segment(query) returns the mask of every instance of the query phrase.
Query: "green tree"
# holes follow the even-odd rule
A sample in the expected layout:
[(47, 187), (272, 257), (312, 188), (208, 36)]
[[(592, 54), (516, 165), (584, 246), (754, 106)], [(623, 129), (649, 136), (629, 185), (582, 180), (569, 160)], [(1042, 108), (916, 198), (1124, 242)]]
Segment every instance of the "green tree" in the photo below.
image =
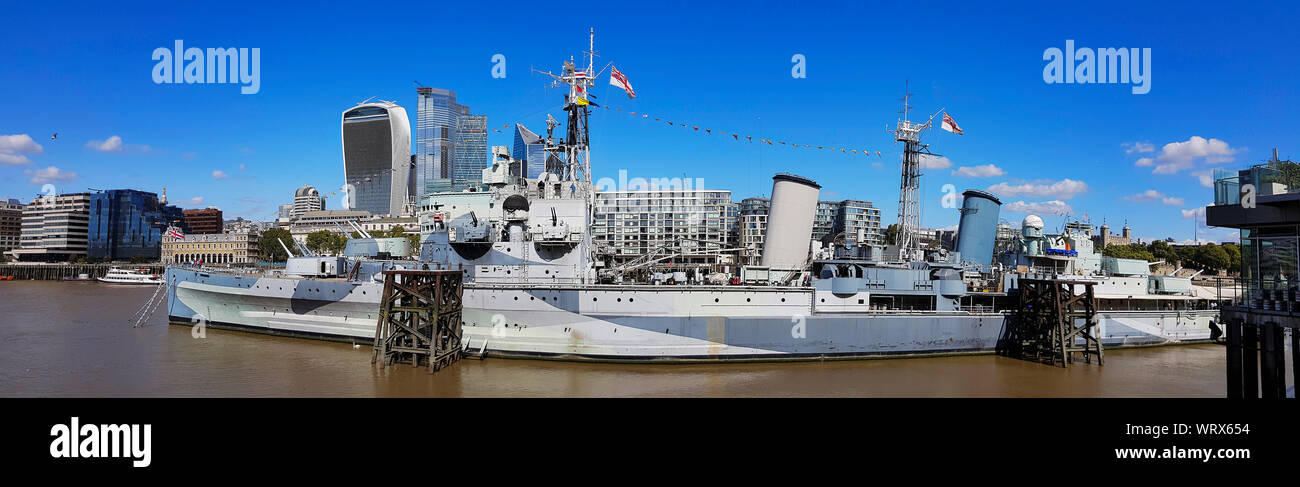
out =
[(1234, 271), (1239, 270), (1242, 258), (1240, 244), (1227, 243), (1221, 246), (1228, 255), (1229, 265), (1224, 269), (1228, 271)]
[(1108, 257), (1145, 260), (1149, 262), (1155, 260), (1155, 256), (1142, 244), (1135, 243), (1126, 245), (1108, 245), (1103, 250), (1103, 255)]
[(897, 245), (896, 241), (898, 232), (897, 224), (890, 224), (887, 228), (884, 233), (884, 240), (887, 245)]
[(259, 253), (264, 260), (275, 262), (285, 261), (288, 257), (281, 245), (279, 241), (283, 241), (286, 246), (289, 246), (292, 239), (291, 234), (286, 230), (278, 228), (274, 228), (266, 231), (261, 234), (258, 247)]
[(1208, 271), (1215, 271), (1227, 268), (1230, 262), (1230, 255), (1220, 246), (1212, 243), (1208, 243), (1200, 246), (1196, 249), (1194, 260), (1204, 269)]
[(317, 253), (327, 253), (332, 249), (334, 241), (333, 232), (326, 230), (321, 230), (307, 234), (306, 241), (306, 247), (311, 251)]
[(1179, 260), (1176, 251), (1166, 241), (1156, 240), (1151, 243), (1148, 247), (1148, 251), (1157, 259), (1165, 261), (1174, 264)]
[(313, 252), (320, 254), (341, 254), (346, 246), (347, 238), (345, 235), (325, 230), (309, 233), (306, 239), (306, 247)]

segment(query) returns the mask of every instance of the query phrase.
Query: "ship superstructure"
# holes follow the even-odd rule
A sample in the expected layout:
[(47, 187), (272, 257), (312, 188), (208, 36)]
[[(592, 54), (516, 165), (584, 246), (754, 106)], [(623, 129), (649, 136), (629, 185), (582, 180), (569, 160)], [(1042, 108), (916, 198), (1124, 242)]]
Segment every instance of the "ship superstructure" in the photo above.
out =
[[(559, 74), (546, 74), (558, 85), (567, 86), (563, 138), (553, 135), (561, 123), (549, 118), (545, 148), (563, 162), (533, 179), (510, 175), (510, 155), (498, 150), (482, 177), (488, 190), (430, 194), (419, 206), (422, 238), (418, 260), (385, 259), (379, 254), (338, 257), (294, 256), (283, 272), (244, 273), (184, 266), (167, 268), (168, 308), (172, 322), (206, 321), (211, 326), (362, 342), (374, 338), (382, 286), (378, 273), (393, 268), (461, 269), (465, 272), (463, 330), (468, 347), (497, 356), (549, 357), (618, 361), (772, 360), (991, 351), (999, 342), (1019, 275), (1075, 273), (1128, 287), (1128, 264), (1114, 260), (1108, 275), (1106, 260), (1082, 254), (1084, 243), (1069, 236), (1040, 236), (1028, 217), (1016, 252), (992, 256), (998, 204), (967, 195), (970, 219), (964, 207), (958, 248), (974, 256), (926, 250), (906, 242), (893, 252), (875, 248), (832, 250), (821, 258), (808, 254), (813, 213), (800, 210), (817, 201), (817, 183), (794, 175), (775, 176), (763, 265), (743, 267), (729, 279), (654, 279), (643, 282), (602, 283), (590, 232), (596, 198), (591, 179), (587, 90), (596, 79), (589, 50), (585, 67), (568, 60)], [(1194, 299), (1176, 299), (1178, 310), (1120, 308), (1102, 312), (1099, 328), (1107, 346), (1205, 339), (1215, 312)], [(1146, 274), (1131, 291), (1149, 295), (1151, 276)], [(909, 145), (908, 151), (918, 158), (924, 147)], [(903, 190), (918, 183), (904, 175)], [(904, 118), (899, 129), (916, 127)]]

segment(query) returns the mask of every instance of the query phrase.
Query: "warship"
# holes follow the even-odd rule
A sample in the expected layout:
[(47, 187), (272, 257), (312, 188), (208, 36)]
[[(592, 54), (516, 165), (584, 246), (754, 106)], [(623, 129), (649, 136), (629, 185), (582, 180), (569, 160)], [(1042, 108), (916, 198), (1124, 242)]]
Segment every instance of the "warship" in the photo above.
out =
[(597, 77), (589, 50), (581, 67), (570, 58), (558, 74), (545, 73), (566, 89), (564, 135), (553, 135), (560, 124), (549, 116), (545, 150), (559, 162), (535, 179), (511, 174), (509, 154), (497, 149), (483, 175), (484, 191), (434, 193), (419, 204), (421, 242), (417, 259), (390, 259), (404, 243), (363, 237), (350, 240), (342, 256), (316, 256), (300, 245), (281, 270), (256, 270), (170, 265), (164, 274), (169, 322), (364, 343), (374, 339), (383, 285), (381, 271), (393, 269), (461, 269), (463, 273), (463, 343), (490, 356), (630, 362), (683, 362), (821, 359), (993, 352), (1014, 309), (1016, 283), (1023, 278), (1063, 278), (1092, 281), (1099, 301), (1098, 329), (1106, 347), (1208, 340), (1217, 311), (1213, 297), (1199, 296), (1189, 278), (1152, 275), (1148, 261), (1102, 257), (1076, 224), (1046, 235), (1041, 217), (1026, 216), (1017, 237), (995, 250), (1000, 203), (996, 196), (976, 189), (964, 192), (955, 250), (924, 249), (918, 242), (920, 158), (929, 153), (920, 136), (932, 123), (911, 123), (904, 114), (892, 132), (903, 147), (898, 236), (894, 245), (884, 247), (837, 245), (812, 253), (811, 234), (819, 187), (813, 180), (790, 174), (774, 175), (769, 222), (760, 265), (738, 266), (726, 279), (703, 279), (678, 272), (667, 279), (626, 280), (602, 263), (590, 232), (600, 193), (591, 181), (588, 101), (582, 97)]

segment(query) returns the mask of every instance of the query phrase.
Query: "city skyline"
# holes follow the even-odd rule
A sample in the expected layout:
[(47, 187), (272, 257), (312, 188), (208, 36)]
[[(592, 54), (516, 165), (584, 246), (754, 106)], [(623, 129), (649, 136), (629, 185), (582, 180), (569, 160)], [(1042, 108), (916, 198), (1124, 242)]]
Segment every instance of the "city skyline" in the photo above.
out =
[[(1136, 238), (1188, 240), (1212, 197), (1209, 171), (1261, 162), (1278, 146), (1285, 158), (1300, 146), (1289, 122), (1297, 94), (1276, 87), (1277, 80), (1294, 79), (1298, 63), (1293, 52), (1257, 52), (1252, 45), (1295, 45), (1282, 4), (1254, 6), (1279, 15), (1250, 17), (1229, 11), (1210, 18), (1202, 13), (1117, 4), (1129, 16), (1113, 17), (1105, 7), (1002, 14), (947, 8), (926, 13), (933, 29), (922, 31), (879, 20), (912, 14), (886, 6), (803, 9), (769, 5), (761, 16), (725, 6), (697, 6), (699, 18), (664, 27), (669, 15), (653, 13), (593, 22), (599, 68), (613, 61), (638, 89), (635, 100), (599, 79), (592, 119), (592, 160), (596, 179), (625, 170), (634, 177), (702, 177), (706, 189), (730, 191), (734, 200), (766, 195), (772, 174), (790, 171), (823, 184), (823, 200), (869, 199), (881, 210), (882, 228), (895, 221), (899, 147), (883, 129), (895, 121), (906, 82), (913, 93), (911, 119), (918, 122), (942, 108), (961, 124), (964, 136), (931, 129), (924, 138), (941, 157), (928, 162), (922, 182), (922, 225), (933, 228), (956, 226), (958, 213), (940, 205), (943, 185), (991, 191), (1003, 200), (1005, 218), (1016, 224), (1030, 210), (1059, 228), (1061, 210), (1118, 228), (1128, 221)], [(419, 33), (399, 31), (387, 39), (320, 40), (306, 34), (352, 22), (343, 12), (319, 12), (310, 19), (269, 30), (261, 21), (221, 11), (206, 12), (203, 26), (179, 21), (198, 11), (164, 7), (129, 7), (95, 16), (24, 4), (16, 13), (34, 20), (59, 18), (66, 27), (54, 34), (33, 21), (0, 34), (10, 48), (0, 48), (7, 68), (0, 85), (15, 96), (9, 108), (24, 115), (0, 120), (0, 195), (29, 201), (50, 183), (62, 194), (97, 188), (169, 189), (173, 204), (186, 208), (220, 207), (230, 217), (266, 220), (303, 184), (315, 185), (338, 208), (343, 183), (338, 113), (373, 95), (415, 110), (414, 80), (457, 92), (488, 119), (487, 145), (513, 145), (513, 124), (544, 128), (545, 116), (559, 114), (560, 94), (529, 69), (557, 71), (556, 59), (582, 56), (586, 28), (557, 32), (541, 44), (522, 33), (493, 32), (452, 51), (418, 47)], [(195, 46), (248, 46), (262, 49), (260, 91), (246, 96), (232, 86), (152, 83), (149, 53), (178, 39)], [(1128, 85), (1045, 84), (1046, 50), (1067, 48), (1150, 48), (1149, 93), (1133, 94)], [(878, 151), (881, 157), (737, 141), (719, 132), (740, 133), (762, 139)], [(1201, 226), (1200, 238), (1232, 241), (1233, 231)], [(484, 30), (469, 23), (447, 26), (462, 38)], [(492, 78), (496, 53), (504, 55), (507, 76)], [(791, 76), (796, 54), (806, 61), (805, 79)], [(632, 111), (689, 125), (685, 128), (627, 114)], [(177, 19), (177, 24), (140, 23), (146, 9), (154, 19)], [(528, 12), (529, 21), (544, 21), (559, 14)], [(726, 26), (703, 21), (719, 15), (734, 20)], [(680, 83), (682, 72), (694, 73), (690, 83)], [(356, 69), (368, 65), (389, 66), (386, 70)]]

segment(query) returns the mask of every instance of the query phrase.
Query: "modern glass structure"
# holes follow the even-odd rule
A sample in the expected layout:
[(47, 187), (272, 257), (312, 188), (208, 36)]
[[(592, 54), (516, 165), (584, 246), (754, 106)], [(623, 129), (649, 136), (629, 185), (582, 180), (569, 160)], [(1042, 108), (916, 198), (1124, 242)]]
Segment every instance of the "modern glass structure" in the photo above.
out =
[(457, 102), (455, 91), (429, 87), (417, 87), (418, 103), (417, 112), (414, 186), (420, 201), (429, 193), (459, 190), (478, 185), (481, 181), (481, 171), (488, 163), (487, 132), (487, 118), (483, 115), (471, 115), (468, 107)]
[(473, 115), (465, 114), (458, 118), (455, 142), (455, 156), (452, 177), (452, 191), (461, 191), (471, 187), (480, 187), (482, 182), (482, 170), (489, 164), (487, 140), (487, 117), (483, 115)]
[(521, 167), (522, 173), (515, 176), (529, 178), (537, 178), (547, 170), (547, 154), (544, 149), (545, 145), (541, 137), (521, 124), (516, 124), (514, 136), (513, 158), (523, 161)]
[(342, 139), (345, 175), (345, 181), (355, 188), (355, 209), (367, 211), (376, 214), (399, 214), (408, 200), (408, 182), (410, 166), (410, 126), (405, 110), (391, 101), (361, 104), (342, 112)]
[(93, 260), (121, 260), (137, 257), (143, 257), (153, 260), (159, 259), (162, 237), (168, 226), (180, 224), (184, 219), (183, 210), (174, 206), (161, 204), (156, 193), (127, 189), (96, 192), (90, 196), (86, 258)]

